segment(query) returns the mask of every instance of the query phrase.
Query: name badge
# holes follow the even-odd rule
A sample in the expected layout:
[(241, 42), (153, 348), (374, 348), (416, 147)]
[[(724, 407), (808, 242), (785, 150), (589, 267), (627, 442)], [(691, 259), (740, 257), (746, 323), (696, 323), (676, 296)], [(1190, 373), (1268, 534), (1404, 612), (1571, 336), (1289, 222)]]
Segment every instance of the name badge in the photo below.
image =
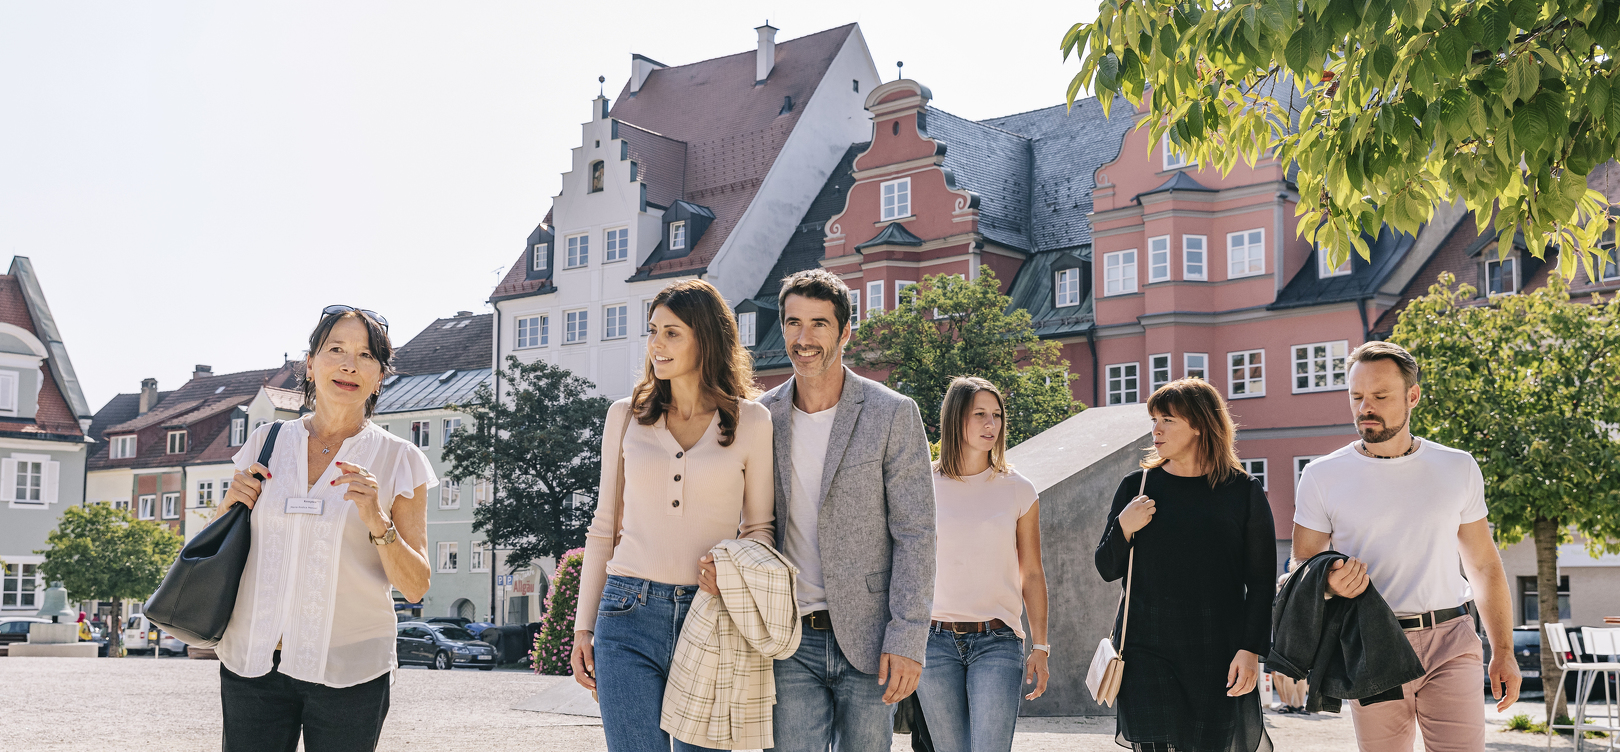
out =
[(321, 515), (323, 511), (323, 500), (316, 498), (286, 498), (285, 514), (300, 514)]

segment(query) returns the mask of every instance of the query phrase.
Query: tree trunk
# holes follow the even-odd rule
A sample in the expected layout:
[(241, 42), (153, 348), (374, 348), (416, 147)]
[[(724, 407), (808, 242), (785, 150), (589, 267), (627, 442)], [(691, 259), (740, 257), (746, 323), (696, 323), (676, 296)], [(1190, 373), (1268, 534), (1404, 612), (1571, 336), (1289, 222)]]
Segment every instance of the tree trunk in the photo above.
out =
[[(1538, 626), (1559, 621), (1557, 550), (1560, 526), (1556, 520), (1538, 519), (1534, 524), (1534, 536), (1537, 562)], [(1542, 683), (1544, 694), (1544, 704), (1548, 722), (1567, 714), (1567, 698), (1560, 699), (1558, 707), (1553, 706), (1554, 698), (1564, 677), (1556, 665), (1554, 656), (1547, 640), (1545, 627), (1540, 628), (1541, 647), (1540, 654)]]
[(122, 636), (123, 632), (122, 626), (124, 622), (123, 611), (123, 599), (114, 599), (114, 608), (112, 616), (112, 622), (108, 626), (108, 644), (107, 657), (112, 658), (124, 657), (123, 640)]

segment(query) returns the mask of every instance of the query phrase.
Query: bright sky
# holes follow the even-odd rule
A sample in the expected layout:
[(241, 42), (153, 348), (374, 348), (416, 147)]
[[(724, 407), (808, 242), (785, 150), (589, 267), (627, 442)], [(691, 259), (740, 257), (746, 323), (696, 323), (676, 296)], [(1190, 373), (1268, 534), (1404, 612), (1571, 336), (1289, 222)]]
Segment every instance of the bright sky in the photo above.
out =
[(613, 97), (628, 76), (631, 52), (675, 66), (756, 48), (756, 26), (769, 19), (782, 41), (858, 21), (885, 81), (903, 59), (905, 75), (930, 86), (938, 107), (977, 120), (1059, 104), (1077, 64), (1062, 62), (1058, 46), (1070, 24), (1096, 15), (1088, 2), (957, 7), (865, 2), (475, 2), (94, 3), (65, 1), (0, 3), (0, 265), (16, 254), (32, 258), (93, 411), (152, 375), (164, 390), (181, 386), (199, 362), (221, 373), (278, 366), (284, 352), (299, 358), (322, 306), (338, 302), (378, 310), (391, 321), (395, 344), (403, 344), (436, 317), (491, 310), (485, 301), (556, 194), (602, 74)]

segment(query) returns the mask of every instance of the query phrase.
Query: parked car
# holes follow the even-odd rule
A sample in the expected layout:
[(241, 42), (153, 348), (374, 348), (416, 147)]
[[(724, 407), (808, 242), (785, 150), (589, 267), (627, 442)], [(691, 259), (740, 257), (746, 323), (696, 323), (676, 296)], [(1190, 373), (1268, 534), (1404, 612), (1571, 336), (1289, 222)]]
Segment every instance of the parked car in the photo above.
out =
[(430, 624), (439, 624), (437, 623), (450, 624), (465, 628), (471, 623), (471, 620), (463, 617), (451, 616), (443, 616), (439, 617), (429, 617), (418, 620)]
[(124, 626), (124, 647), (128, 653), (150, 653), (153, 649), (153, 642), (155, 638), (159, 655), (186, 655), (188, 648), (186, 644), (150, 622), (142, 613), (128, 617)]
[(27, 641), (29, 630), (34, 623), (49, 623), (48, 619), (30, 616), (9, 616), (0, 618), (0, 647), (9, 652), (9, 645)]
[(450, 669), (457, 665), (476, 666), (481, 670), (492, 670), (495, 663), (495, 648), (477, 639), (467, 630), (453, 624), (418, 622), (405, 622), (397, 625), (396, 646), (398, 661), (401, 665), (422, 664), (436, 670)]

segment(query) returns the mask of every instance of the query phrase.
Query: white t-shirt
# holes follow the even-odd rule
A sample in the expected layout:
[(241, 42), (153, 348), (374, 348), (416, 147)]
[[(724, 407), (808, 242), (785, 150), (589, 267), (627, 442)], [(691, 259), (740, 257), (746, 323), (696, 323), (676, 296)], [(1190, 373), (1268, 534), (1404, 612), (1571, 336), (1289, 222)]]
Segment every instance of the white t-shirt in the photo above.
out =
[(1017, 522), (1037, 501), (1036, 489), (1030, 481), (1015, 471), (1000, 475), (992, 469), (955, 481), (936, 471), (933, 475), (936, 505), (936, 577), (931, 618), (941, 621), (980, 622), (999, 618), (1023, 638), (1021, 619), (1023, 611), (1022, 580), (1017, 551)]
[(1365, 561), (1371, 583), (1399, 617), (1456, 607), (1472, 598), (1471, 586), (1461, 574), (1458, 527), (1487, 517), (1481, 469), (1470, 454), (1422, 439), (1418, 449), (1404, 458), (1378, 459), (1359, 454), (1354, 443), (1309, 463), (1299, 479), (1294, 523), (1332, 536), (1331, 549)]
[(818, 526), (821, 488), (831, 430), (837, 410), (836, 406), (818, 413), (807, 413), (794, 406), (791, 421), (791, 447), (792, 481), (788, 513), (783, 540), (783, 553), (800, 569), (796, 587), (796, 597), (801, 615), (827, 609), (826, 597), (819, 553)]

